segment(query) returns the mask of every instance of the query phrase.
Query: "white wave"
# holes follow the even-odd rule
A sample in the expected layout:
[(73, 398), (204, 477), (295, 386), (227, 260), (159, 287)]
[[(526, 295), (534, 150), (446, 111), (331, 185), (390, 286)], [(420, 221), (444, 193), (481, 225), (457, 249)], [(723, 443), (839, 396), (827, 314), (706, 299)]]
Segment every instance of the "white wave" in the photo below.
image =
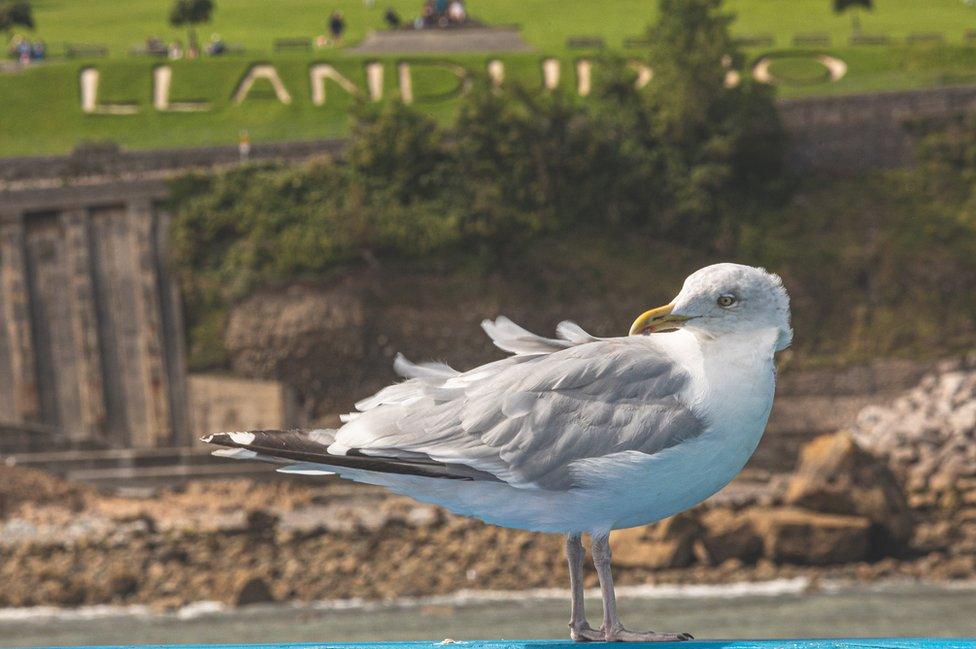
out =
[(0, 622), (24, 622), (28, 621), (47, 622), (52, 620), (63, 621), (83, 621), (119, 617), (146, 617), (152, 615), (152, 611), (149, 607), (142, 605), (130, 605), (126, 606), (112, 605), (95, 605), (73, 608), (63, 608), (51, 606), (0, 608)]
[[(249, 606), (247, 610), (282, 609), (348, 611), (414, 608), (435, 605), (465, 606), (494, 603), (564, 600), (569, 598), (568, 590), (557, 588), (543, 588), (520, 591), (499, 591), (466, 589), (443, 595), (419, 597), (406, 597), (380, 601), (357, 598), (257, 605)], [(216, 601), (198, 601), (173, 611), (163, 611), (143, 605), (102, 605), (65, 608), (46, 606), (0, 609), (0, 623), (9, 622), (83, 621), (119, 617), (194, 619), (204, 617), (230, 615), (239, 610)], [(771, 596), (802, 593), (809, 587), (809, 579), (801, 578), (713, 585), (693, 585), (675, 584), (620, 586), (616, 589), (619, 596), (647, 599), (662, 598), (721, 598), (755, 596)], [(586, 592), (589, 597), (599, 597), (599, 589)]]
[[(958, 590), (976, 590), (976, 580), (947, 583), (889, 580), (868, 584), (845, 581), (813, 581), (806, 577), (755, 582), (738, 582), (726, 584), (647, 584), (616, 587), (618, 596), (630, 599), (724, 599), (747, 597), (773, 597), (814, 592), (824, 595), (853, 591), (870, 592), (876, 590), (888, 591), (899, 586)], [(517, 591), (461, 590), (449, 594), (420, 597), (405, 597), (378, 601), (359, 598), (249, 605), (243, 609), (253, 613), (287, 609), (293, 611), (374, 611), (419, 608), (427, 606), (454, 606), (459, 607), (498, 603), (569, 600), (569, 591), (561, 588), (542, 588)], [(213, 601), (198, 601), (173, 611), (163, 611), (143, 605), (113, 606), (103, 605), (74, 608), (61, 608), (48, 606), (0, 609), (0, 623), (37, 623), (96, 620), (110, 618), (143, 618), (187, 620), (211, 617), (230, 617), (243, 610)], [(587, 591), (587, 597), (599, 598), (598, 588)]]
[(61, 622), (99, 620), (117, 618), (174, 618), (180, 620), (187, 620), (210, 615), (218, 615), (228, 610), (227, 606), (219, 602), (211, 601), (202, 601), (192, 603), (172, 611), (164, 611), (144, 605), (97, 605), (68, 608), (49, 606), (0, 608), (0, 623), (32, 622), (43, 623), (54, 621)]
[(175, 612), (175, 618), (182, 620), (188, 620), (207, 616), (218, 615), (228, 610), (228, 606), (220, 602), (205, 600), (188, 604), (182, 607)]

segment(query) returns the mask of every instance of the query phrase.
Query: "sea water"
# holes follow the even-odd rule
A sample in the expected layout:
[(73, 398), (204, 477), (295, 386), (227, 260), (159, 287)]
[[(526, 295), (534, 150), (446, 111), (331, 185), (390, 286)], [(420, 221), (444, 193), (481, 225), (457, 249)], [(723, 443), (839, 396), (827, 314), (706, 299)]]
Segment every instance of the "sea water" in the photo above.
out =
[[(254, 606), (232, 609), (207, 601), (162, 614), (143, 607), (90, 607), (78, 609), (0, 609), (0, 647), (74, 644), (227, 643), (514, 638), (565, 638), (569, 594), (558, 589), (521, 592), (463, 592), (448, 596), (406, 599), (382, 603), (347, 600)], [(803, 579), (759, 583), (695, 587), (646, 586), (618, 588), (622, 620), (632, 628), (692, 632), (699, 638), (883, 636), (976, 636), (976, 582), (941, 585), (890, 582), (870, 585), (812, 584)], [(588, 593), (589, 619), (598, 626), (600, 617), (598, 593)]]

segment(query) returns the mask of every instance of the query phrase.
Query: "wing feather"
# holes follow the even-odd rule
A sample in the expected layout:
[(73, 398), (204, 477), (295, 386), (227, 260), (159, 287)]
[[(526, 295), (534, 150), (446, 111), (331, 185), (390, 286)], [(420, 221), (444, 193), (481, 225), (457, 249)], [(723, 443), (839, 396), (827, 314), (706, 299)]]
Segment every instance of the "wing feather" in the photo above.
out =
[(482, 325), (496, 345), (514, 355), (462, 373), (442, 363), (415, 364), (398, 355), (393, 367), (407, 380), (385, 388), (356, 404), (357, 412), (343, 416), (344, 425), (337, 430), (295, 431), (260, 431), (212, 435), (206, 441), (235, 449), (222, 454), (232, 457), (296, 463), (291, 472), (317, 474), (367, 471), (447, 479), (503, 481), (518, 488), (563, 490), (583, 486), (584, 472), (575, 470), (590, 460), (617, 454), (654, 454), (702, 434), (706, 424), (681, 397), (690, 376), (648, 337), (595, 338), (571, 322), (559, 323), (555, 340), (535, 335), (503, 317)]
[(603, 339), (592, 337), (573, 323), (561, 322), (556, 340), (533, 335), (504, 317), (482, 325), (496, 345), (516, 355), (466, 372), (412, 378), (399, 386), (396, 403), (387, 396), (377, 402), (359, 402), (372, 407), (337, 432), (337, 448), (422, 453), (436, 461), (464, 464), (520, 487), (562, 489), (577, 486), (571, 467), (574, 462), (629, 451), (653, 454), (702, 433), (705, 424), (679, 396), (690, 377), (646, 337)]

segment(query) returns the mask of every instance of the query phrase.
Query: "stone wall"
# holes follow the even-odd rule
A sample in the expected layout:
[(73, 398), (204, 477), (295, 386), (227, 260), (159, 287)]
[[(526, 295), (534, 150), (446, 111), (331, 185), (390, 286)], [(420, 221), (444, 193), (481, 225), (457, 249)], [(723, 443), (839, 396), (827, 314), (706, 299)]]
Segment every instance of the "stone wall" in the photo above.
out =
[(252, 430), (289, 428), (298, 424), (299, 413), (294, 392), (281, 382), (254, 380), (228, 376), (195, 374), (189, 377), (189, 388), (192, 430), (194, 437), (220, 431)]
[[(112, 143), (82, 146), (67, 156), (28, 156), (0, 158), (0, 192), (5, 184), (34, 183), (43, 179), (63, 180), (86, 177), (104, 177), (109, 181), (121, 175), (144, 174), (237, 164), (242, 160), (238, 147), (234, 145), (140, 151), (125, 150)], [(318, 155), (327, 155), (342, 151), (342, 140), (314, 140), (306, 141), (252, 144), (249, 156), (251, 160), (299, 160)]]
[(178, 294), (163, 262), (164, 235), (168, 216), (158, 203), (167, 195), (164, 183), (101, 184), (0, 193), (0, 379), (0, 420), (14, 424), (41, 424), (60, 433), (74, 446), (160, 447), (189, 442), (182, 322)]
[(870, 405), (882, 407), (892, 402), (905, 390), (914, 387), (936, 363), (896, 359), (880, 359), (873, 362), (841, 368), (782, 372), (777, 380), (777, 392), (766, 433), (750, 464), (751, 468), (776, 473), (793, 470), (803, 445), (822, 434), (853, 427), (862, 409)]
[(790, 164), (800, 170), (816, 168), (832, 171), (861, 171), (910, 165), (913, 161), (915, 138), (912, 127), (920, 122), (945, 120), (976, 109), (976, 85), (931, 89), (783, 100), (779, 102), (781, 118), (791, 139)]

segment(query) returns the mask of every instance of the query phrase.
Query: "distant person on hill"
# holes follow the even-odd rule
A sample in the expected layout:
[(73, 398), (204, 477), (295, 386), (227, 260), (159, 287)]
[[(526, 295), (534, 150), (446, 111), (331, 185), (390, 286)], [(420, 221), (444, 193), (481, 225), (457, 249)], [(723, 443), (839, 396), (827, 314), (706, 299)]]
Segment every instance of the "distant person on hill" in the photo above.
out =
[(30, 58), (34, 61), (44, 60), (46, 57), (46, 44), (42, 39), (31, 44)]
[(463, 24), (466, 19), (466, 11), (463, 3), (459, 0), (453, 0), (449, 6), (448, 15), (450, 22), (454, 24)]
[(168, 49), (163, 40), (155, 36), (150, 36), (146, 41), (145, 48), (147, 54), (156, 55), (165, 55), (168, 53)]
[(27, 65), (31, 59), (31, 43), (25, 38), (21, 38), (17, 47), (17, 56), (21, 64)]
[(427, 0), (424, 4), (421, 16), (415, 22), (415, 28), (423, 28), (435, 25), (436, 23), (436, 15), (434, 3), (434, 0)]
[(336, 46), (341, 45), (342, 37), (346, 27), (345, 20), (342, 13), (336, 9), (330, 16), (329, 21), (329, 30), (331, 37), (332, 44)]
[(390, 29), (396, 29), (400, 28), (402, 21), (399, 15), (392, 7), (388, 7), (384, 14), (384, 20)]
[(206, 48), (207, 55), (218, 56), (226, 52), (226, 45), (218, 34), (212, 34), (210, 41)]
[(172, 60), (178, 60), (183, 58), (184, 53), (182, 44), (180, 40), (176, 40), (169, 44), (168, 51), (168, 58)]
[(20, 57), (21, 50), (20, 48), (23, 37), (18, 34), (14, 35), (9, 44), (7, 53), (10, 58), (17, 59)]

